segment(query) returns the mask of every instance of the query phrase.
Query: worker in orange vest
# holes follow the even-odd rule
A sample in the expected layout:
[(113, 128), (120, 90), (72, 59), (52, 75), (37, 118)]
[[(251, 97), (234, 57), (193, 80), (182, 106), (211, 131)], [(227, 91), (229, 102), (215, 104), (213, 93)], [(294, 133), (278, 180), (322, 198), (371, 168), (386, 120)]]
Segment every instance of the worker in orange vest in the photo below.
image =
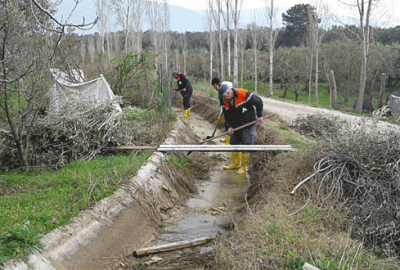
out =
[[(223, 101), (225, 108), (224, 117), (228, 127), (227, 133), (230, 135), (230, 145), (253, 145), (256, 132), (256, 125), (252, 125), (236, 131), (233, 131), (233, 129), (254, 121), (260, 124), (263, 120), (263, 100), (258, 96), (245, 89), (229, 88), (227, 86), (221, 85), (221, 87), (226, 89), (223, 94)], [(229, 170), (238, 169), (237, 174), (242, 174), (246, 172), (247, 164), (250, 154), (247, 152), (232, 152), (232, 159), (230, 165), (224, 167), (225, 170)]]

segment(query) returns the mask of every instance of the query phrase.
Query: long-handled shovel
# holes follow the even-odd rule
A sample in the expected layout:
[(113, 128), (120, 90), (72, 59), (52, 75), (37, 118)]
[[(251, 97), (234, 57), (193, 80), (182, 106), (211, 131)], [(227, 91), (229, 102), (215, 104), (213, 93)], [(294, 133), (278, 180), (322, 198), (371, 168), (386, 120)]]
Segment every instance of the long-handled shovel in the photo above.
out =
[[(201, 141), (200, 144), (203, 144), (204, 143), (220, 137), (224, 136), (229, 132), (225, 132), (225, 133), (220, 134), (216, 136), (211, 137)], [(234, 133), (236, 131), (244, 128), (257, 123), (257, 121), (252, 121), (254, 122), (251, 122), (241, 126), (234, 129), (233, 128)], [(186, 154), (188, 155), (192, 153), (192, 151), (190, 151)]]
[[(220, 134), (214, 137), (214, 136), (210, 138), (208, 138), (204, 140), (200, 141), (200, 144), (204, 143), (209, 141), (226, 135), (229, 132), (225, 132), (225, 133)], [(233, 130), (234, 133), (236, 131), (252, 125), (257, 123), (257, 121), (252, 121), (254, 122), (251, 122), (241, 126), (234, 129)]]
[[(224, 136), (228, 133), (227, 132), (218, 135), (214, 137), (214, 136), (216, 129), (215, 129), (213, 133), (212, 137), (208, 136), (207, 137), (206, 139), (200, 142), (200, 144), (204, 143), (211, 140)], [(251, 125), (255, 124), (258, 121), (255, 121), (248, 123), (242, 126), (238, 127), (232, 130), (235, 131), (236, 131), (244, 128)], [(270, 118), (276, 114), (272, 113), (268, 115), (263, 117), (263, 119), (267, 119)]]
[(218, 122), (220, 121), (217, 121), (217, 123), (213, 132), (211, 136), (207, 136), (206, 139), (210, 139), (210, 138), (214, 137), (216, 131), (218, 126)]

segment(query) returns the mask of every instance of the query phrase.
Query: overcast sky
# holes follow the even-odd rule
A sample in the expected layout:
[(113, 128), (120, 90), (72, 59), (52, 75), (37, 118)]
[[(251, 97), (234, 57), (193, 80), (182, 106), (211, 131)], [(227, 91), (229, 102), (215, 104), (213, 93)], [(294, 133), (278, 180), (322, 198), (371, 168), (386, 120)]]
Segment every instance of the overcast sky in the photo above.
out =
[[(350, 24), (354, 24), (358, 25), (357, 19), (359, 15), (355, 7), (341, 5), (340, 2), (355, 2), (358, 0), (275, 0), (274, 3), (275, 8), (289, 9), (290, 8), (297, 4), (309, 4), (316, 7), (318, 13), (321, 17), (326, 18), (321, 25), (323, 27), (328, 27), (333, 24), (337, 24), (341, 25), (342, 23), (332, 20), (332, 14), (345, 19), (341, 21)], [(373, 0), (379, 2), (378, 8), (375, 8), (373, 17), (371, 23), (372, 26), (381, 27), (391, 27), (400, 25), (400, 0)], [(82, 0), (73, 14), (78, 19), (72, 19), (68, 22), (78, 23), (82, 23), (82, 17), (86, 17), (87, 21), (91, 21), (90, 18), (94, 19), (96, 15), (96, 10), (94, 7), (95, 0)], [(206, 10), (208, 6), (207, 7), (208, 0), (167, 0), (169, 5), (178, 6), (196, 11), (199, 10)], [(243, 2), (242, 10), (248, 10), (266, 7), (271, 0), (238, 0)], [(57, 16), (59, 18), (63, 17), (64, 19), (68, 18), (74, 4), (74, 0), (63, 0), (63, 8), (59, 8)], [(323, 4), (328, 6), (327, 11), (320, 8)], [(192, 22), (186, 20), (184, 23), (189, 24)], [(156, 1), (163, 2), (163, 0), (154, 0)]]
[[(333, 13), (338, 16), (358, 17), (357, 9), (354, 7), (341, 5), (340, 2), (353, 3), (357, 0), (275, 0), (274, 4), (276, 8), (289, 8), (297, 4), (309, 4), (317, 7), (324, 3), (328, 8), (329, 12)], [(400, 21), (400, 0), (378, 0), (380, 9), (375, 8), (374, 13), (378, 21), (393, 20)], [(208, 0), (168, 0), (168, 4), (187, 8), (193, 10), (203, 10), (207, 9)], [(269, 0), (240, 0), (243, 2), (242, 9), (252, 9), (266, 7)]]
[[(193, 10), (203, 10), (207, 9), (208, 5), (208, 0), (168, 0), (168, 3), (171, 5), (179, 6), (187, 8)], [(266, 0), (242, 0), (243, 4), (242, 9), (253, 9), (257, 8), (266, 7)], [(275, 0), (275, 3), (274, 1), (276, 7), (289, 8), (295, 5), (295, 4), (304, 3), (308, 3), (308, 1), (304, 0), (303, 1), (297, 0)]]

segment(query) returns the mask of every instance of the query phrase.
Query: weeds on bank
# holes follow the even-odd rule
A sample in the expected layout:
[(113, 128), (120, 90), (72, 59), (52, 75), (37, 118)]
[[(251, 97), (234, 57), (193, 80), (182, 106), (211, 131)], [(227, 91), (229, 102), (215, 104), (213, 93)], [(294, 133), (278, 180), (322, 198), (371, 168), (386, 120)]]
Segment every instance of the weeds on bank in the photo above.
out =
[(45, 234), (53, 229), (70, 222), (72, 218), (78, 215), (80, 211), (94, 204), (94, 202), (111, 195), (119, 186), (124, 179), (138, 170), (151, 154), (151, 151), (144, 154), (117, 155), (110, 157), (104, 157), (87, 162), (80, 160), (64, 166), (59, 171), (47, 172), (25, 172), (1, 173), (0, 198), (0, 242), (0, 263), (15, 256), (24, 255), (36, 247), (40, 247), (36, 238), (32, 239), (31, 234)]
[(184, 156), (180, 155), (182, 156), (176, 157), (178, 156), (168, 155), (167, 157), (169, 161), (173, 164), (178, 167), (183, 168), (188, 166), (188, 164), (184, 157)]
[[(222, 239), (218, 244), (215, 269), (302, 269), (304, 264), (308, 263), (322, 270), (351, 269), (399, 269), (400, 263), (396, 257), (384, 256), (386, 251), (378, 246), (371, 249), (366, 245), (367, 241), (359, 239), (354, 239), (352, 220), (352, 208), (329, 197), (329, 193), (322, 189), (319, 195), (319, 181), (310, 181), (293, 195), (289, 195), (293, 187), (310, 174), (314, 170), (313, 166), (320, 156), (316, 154), (327, 150), (326, 145), (318, 138), (314, 141), (310, 141), (286, 128), (278, 121), (267, 123), (279, 136), (278, 140), (279, 144), (290, 144), (299, 151), (291, 153), (279, 153), (269, 164), (259, 167), (255, 177), (252, 177), (252, 185), (260, 187), (257, 196), (252, 198), (253, 205), (247, 205), (247, 212), (235, 222), (235, 227), (230, 236)], [(377, 151), (366, 139), (352, 140), (350, 134), (345, 134), (346, 139), (338, 139), (341, 145), (348, 145), (340, 148), (346, 153), (354, 158), (356, 152), (353, 148), (361, 147), (359, 150), (369, 157), (362, 160), (373, 161), (369, 151)], [(310, 129), (313, 136), (324, 133), (317, 132), (314, 128), (325, 127), (320, 122), (313, 125), (301, 125), (302, 130)], [(327, 177), (325, 180), (327, 188), (332, 185), (332, 177)], [(384, 152), (389, 153), (385, 147), (380, 144), (380, 149)], [(313, 122), (320, 120), (313, 118), (308, 121)], [(346, 154), (341, 153), (340, 156), (346, 159)], [(357, 196), (358, 201), (365, 197)], [(387, 157), (380, 157), (381, 162)], [(359, 133), (366, 136), (361, 129)], [(389, 232), (385, 230), (378, 235)], [(362, 208), (368, 210), (368, 205)], [(372, 205), (372, 210), (378, 208)], [(352, 200), (346, 199), (347, 204)], [(375, 192), (379, 196), (382, 192)], [(262, 183), (253, 183), (258, 180)]]
[[(283, 203), (289, 201), (284, 193), (268, 196), (269, 203), (251, 211), (246, 216), (245, 221), (239, 223), (232, 236), (221, 241), (217, 256), (217, 269), (301, 269), (306, 262), (320, 269), (334, 270), (339, 269), (359, 269), (364, 267), (368, 269), (391, 269), (396, 264), (390, 259), (384, 260), (365, 249), (360, 242), (351, 239), (343, 229), (346, 223), (347, 214), (337, 209), (333, 209), (326, 211), (318, 211), (315, 205), (311, 203), (301, 211), (295, 208), (296, 204)], [(298, 207), (302, 206), (299, 202)]]

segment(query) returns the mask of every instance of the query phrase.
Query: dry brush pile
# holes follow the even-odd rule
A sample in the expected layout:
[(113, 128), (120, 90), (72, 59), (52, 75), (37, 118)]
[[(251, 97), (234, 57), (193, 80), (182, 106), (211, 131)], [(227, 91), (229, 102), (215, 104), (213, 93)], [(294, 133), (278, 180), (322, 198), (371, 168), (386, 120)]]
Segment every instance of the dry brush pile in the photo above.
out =
[[(130, 121), (126, 120), (124, 114), (115, 109), (115, 102), (108, 102), (89, 107), (84, 104), (77, 104), (71, 106), (61, 114), (52, 116), (48, 115), (37, 119), (31, 129), (29, 136), (25, 136), (24, 140), (28, 140), (27, 158), (31, 167), (40, 169), (47, 168), (57, 168), (62, 164), (66, 164), (74, 160), (83, 159), (87, 161), (92, 159), (99, 155), (106, 154), (101, 151), (106, 146), (131, 145), (153, 143), (164, 129), (163, 127), (153, 128), (157, 123)], [(22, 167), (18, 154), (16, 144), (10, 132), (2, 134), (2, 142), (0, 145), (0, 170), (10, 170)]]
[[(350, 212), (349, 225), (349, 230), (355, 238), (363, 241), (372, 248), (382, 250), (386, 256), (398, 256), (400, 245), (400, 199), (400, 129), (380, 130), (375, 126), (360, 125), (352, 126), (344, 122), (328, 119), (321, 116), (309, 116), (297, 119), (294, 125), (302, 134), (310, 134), (315, 139), (315, 134), (320, 134), (318, 139), (327, 142), (327, 147), (320, 150), (314, 168), (314, 172), (308, 184), (302, 187), (320, 199), (320, 207), (322, 208), (334, 205), (341, 205)], [(314, 192), (310, 192), (314, 183)], [(335, 127), (336, 133), (331, 128)]]

